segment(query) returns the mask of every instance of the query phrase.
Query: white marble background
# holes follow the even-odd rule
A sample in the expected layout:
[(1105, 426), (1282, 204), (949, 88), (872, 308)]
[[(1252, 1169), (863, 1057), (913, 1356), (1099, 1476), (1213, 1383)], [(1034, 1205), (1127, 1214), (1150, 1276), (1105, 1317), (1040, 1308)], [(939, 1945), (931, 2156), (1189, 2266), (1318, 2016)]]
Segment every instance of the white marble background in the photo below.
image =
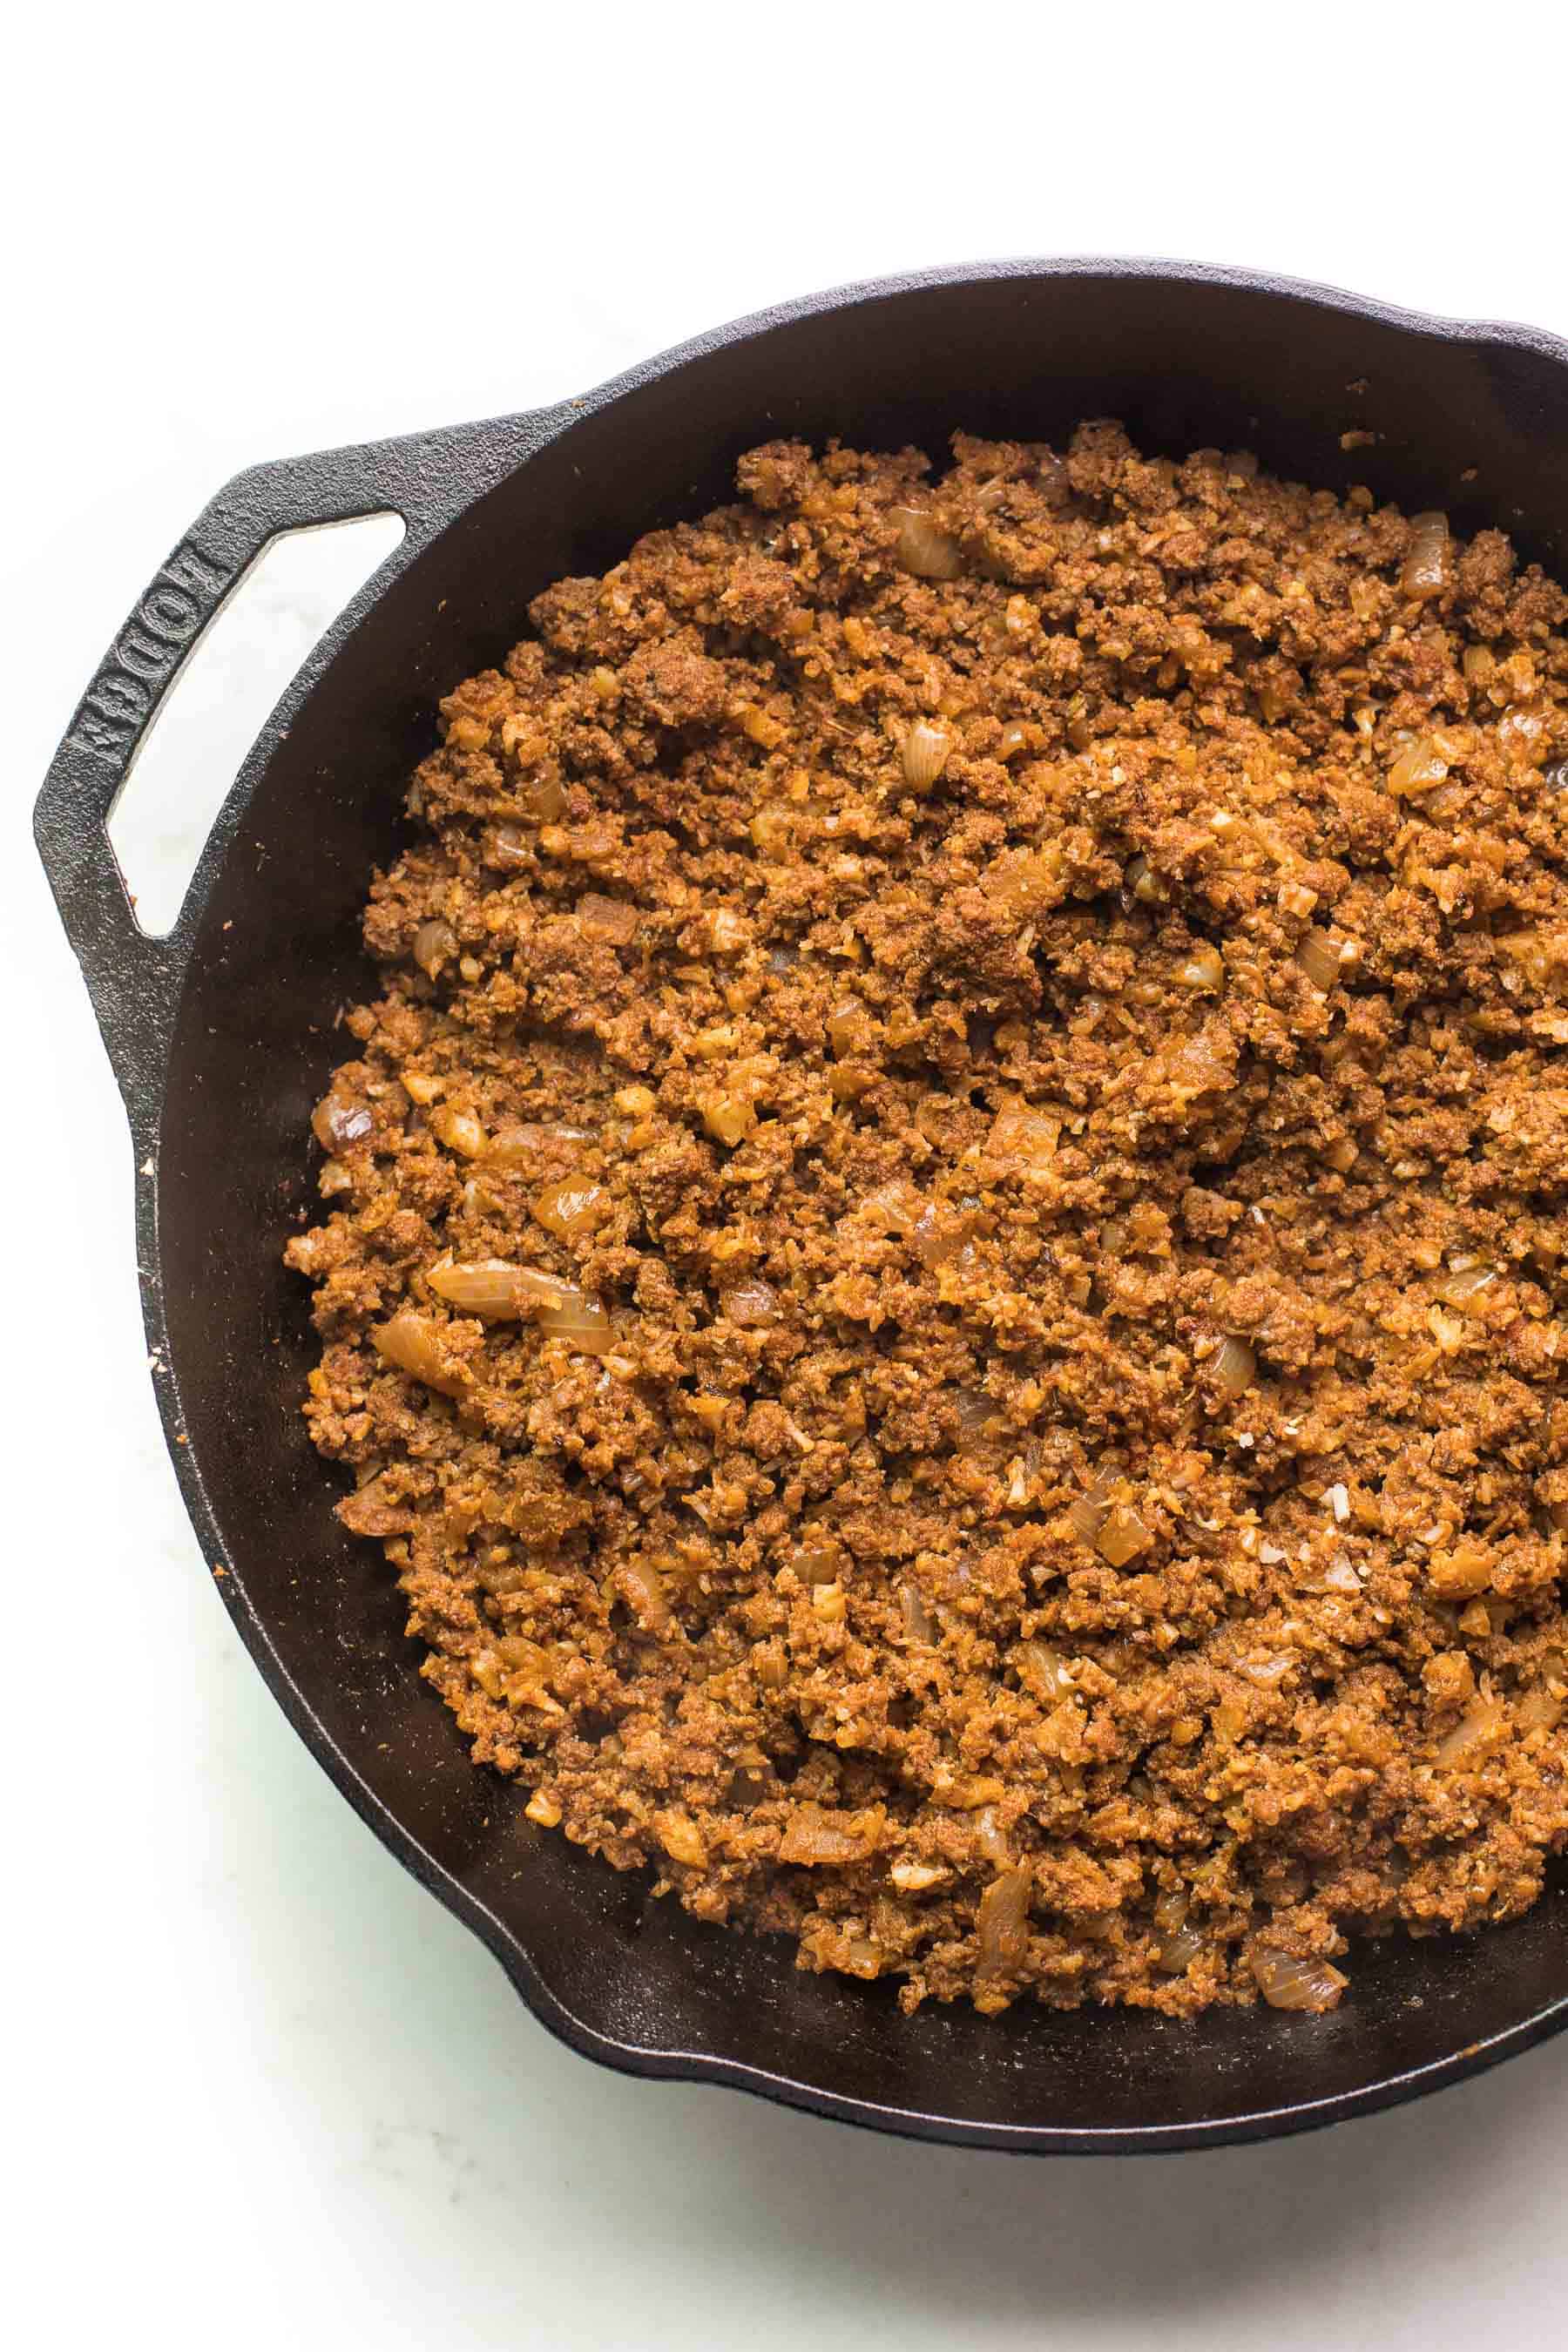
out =
[[(6, 2301), (19, 2344), (72, 2348), (154, 2329), (165, 2352), (504, 2347), (971, 2347), (1298, 2352), (1555, 2341), (1568, 2271), (1560, 2212), (1568, 2137), (1568, 2045), (1412, 2109), (1277, 2147), (1161, 2159), (1037, 2164), (881, 2142), (717, 2092), (627, 2083), (568, 2055), (523, 2013), (491, 1960), (390, 1863), (294, 1740), (230, 1633), (180, 1507), (151, 1406), (133, 1281), (128, 1153), (116, 1097), (24, 831), (33, 793), (80, 687), (153, 567), (218, 482), (254, 457), (521, 406), (571, 392), (692, 331), (789, 293), (883, 269), (1013, 251), (1157, 251), (1277, 267), (1439, 310), (1568, 326), (1555, 112), (1567, 63), (1561, 12), (1526, 6), (1468, 20), (1461, 50), (1413, 7), (1208, 8), (1076, 16), (1005, 6), (922, 25), (906, 11), (673, 9), (536, 22), (514, 8), (354, 12), (282, 0), (267, 13), (57, 6), (7, 37), (16, 106), (1, 152), (11, 356), (0, 389), (10, 447), (0, 584), (8, 678), (5, 957), (13, 1012), (5, 1152), (7, 1489), (0, 1565), (12, 1647), (5, 1687)], [(229, 722), (263, 708), (333, 594), (309, 569), (246, 605), (127, 850), (142, 886), (233, 771)]]

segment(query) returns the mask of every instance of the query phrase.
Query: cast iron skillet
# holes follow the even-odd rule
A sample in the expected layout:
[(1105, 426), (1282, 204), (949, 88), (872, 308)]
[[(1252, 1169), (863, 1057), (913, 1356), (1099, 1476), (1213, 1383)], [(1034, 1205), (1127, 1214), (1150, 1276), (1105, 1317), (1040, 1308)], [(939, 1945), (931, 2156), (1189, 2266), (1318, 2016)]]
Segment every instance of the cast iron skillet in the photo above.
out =
[[(185, 1498), (224, 1601), (279, 1703), (340, 1789), (405, 1864), (487, 1941), (536, 2015), (582, 2053), (632, 2073), (726, 2083), (838, 2118), (929, 2138), (1035, 2152), (1159, 2150), (1288, 2133), (1397, 2102), (1521, 2051), (1568, 2022), (1568, 1892), (1553, 1893), (1519, 1926), (1470, 1939), (1383, 1944), (1353, 1956), (1352, 1997), (1325, 2020), (1231, 2011), (1184, 2024), (1131, 2013), (898, 2011), (886, 1989), (795, 1972), (788, 1945), (707, 1929), (559, 1838), (533, 1829), (468, 1761), (453, 1720), (417, 1675), (380, 1554), (338, 1528), (331, 1475), (308, 1447), (297, 1406), (312, 1354), (304, 1287), (279, 1261), (310, 1191), (305, 1122), (342, 1048), (332, 1015), (368, 986), (356, 921), (371, 868), (395, 851), (405, 779), (431, 740), (437, 695), (510, 646), (531, 595), (559, 576), (604, 569), (642, 531), (721, 501), (740, 452), (779, 433), (942, 451), (951, 428), (1052, 439), (1081, 415), (1118, 415), (1146, 446), (1252, 446), (1269, 468), (1340, 489), (1358, 480), (1413, 509), (1445, 506), (1465, 530), (1496, 522), (1559, 570), (1568, 535), (1568, 346), (1528, 329), (1446, 323), (1301, 285), (1182, 265), (1070, 261), (1004, 263), (862, 286), (799, 301), (719, 331), (557, 408), (257, 467), (222, 490), (157, 575), (79, 704), (37, 805), (37, 839), (127, 1103), (135, 1154), (141, 1276), (159, 1402)], [(156, 706), (207, 621), (273, 534), (387, 508), (406, 518), (406, 537), (305, 664), (244, 764), (168, 939), (140, 933), (105, 836), (105, 821)], [(1344, 454), (1340, 434), (1364, 427), (1380, 438)]]

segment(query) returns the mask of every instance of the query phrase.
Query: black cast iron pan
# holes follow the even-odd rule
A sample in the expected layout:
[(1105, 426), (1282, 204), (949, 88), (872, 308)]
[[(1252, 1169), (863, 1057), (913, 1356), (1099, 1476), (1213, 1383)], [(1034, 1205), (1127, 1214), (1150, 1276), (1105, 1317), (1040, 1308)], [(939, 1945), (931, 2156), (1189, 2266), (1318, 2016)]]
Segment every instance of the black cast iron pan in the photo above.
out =
[[(727, 2083), (851, 2122), (977, 2146), (1037, 2151), (1156, 2150), (1287, 2133), (1402, 2100), (1517, 2052), (1568, 2023), (1568, 1889), (1503, 1932), (1358, 1951), (1348, 2001), (1326, 2019), (1231, 2011), (1185, 2024), (1125, 2013), (898, 2011), (886, 1989), (795, 1972), (788, 1946), (705, 1928), (557, 1837), (533, 1829), (469, 1763), (451, 1717), (415, 1673), (397, 1598), (378, 1555), (338, 1528), (331, 1476), (308, 1447), (297, 1406), (312, 1353), (304, 1292), (279, 1255), (310, 1192), (305, 1122), (342, 1048), (333, 1013), (367, 987), (356, 922), (371, 867), (394, 854), (405, 780), (431, 740), (437, 696), (510, 646), (531, 595), (559, 576), (604, 569), (643, 530), (720, 502), (741, 451), (781, 432), (942, 452), (951, 429), (1053, 438), (1082, 415), (1114, 414), (1148, 446), (1251, 446), (1272, 469), (1340, 489), (1359, 479), (1411, 508), (1446, 506), (1466, 530), (1495, 521), (1559, 571), (1568, 546), (1568, 346), (1527, 329), (1444, 323), (1300, 285), (1181, 265), (1068, 260), (945, 271), (815, 297), (721, 330), (558, 408), (259, 467), (223, 489), (162, 568), (82, 699), (37, 803), (37, 838), (127, 1103), (135, 1156), (141, 1277), (160, 1405), (185, 1498), (222, 1597), (281, 1706), (339, 1787), (405, 1864), (487, 1941), (538, 2017), (584, 2053), (634, 2073)], [(272, 535), (386, 508), (404, 514), (408, 533), (303, 667), (245, 762), (170, 938), (139, 931), (106, 839), (105, 821), (156, 707), (203, 627)], [(1341, 433), (1366, 429), (1380, 438), (1343, 453)]]

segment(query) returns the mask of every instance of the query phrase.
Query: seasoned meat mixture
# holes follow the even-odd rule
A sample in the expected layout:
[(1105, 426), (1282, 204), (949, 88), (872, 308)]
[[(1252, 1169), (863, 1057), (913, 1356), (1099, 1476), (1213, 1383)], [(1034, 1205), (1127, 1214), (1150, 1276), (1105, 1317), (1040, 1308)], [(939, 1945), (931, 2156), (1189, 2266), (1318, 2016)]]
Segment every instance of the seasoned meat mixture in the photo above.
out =
[(902, 2002), (1334, 2005), (1349, 1936), (1471, 1927), (1523, 1912), (1568, 1832), (1564, 1770), (1568, 1057), (1568, 600), (1500, 535), (1267, 478), (1248, 454), (1144, 458), (1113, 423), (1086, 424), (1067, 449), (957, 437), (939, 479), (923, 456), (771, 444), (740, 463), (736, 504), (643, 540), (608, 574), (551, 587), (506, 663), (458, 687), (408, 796), (413, 844), (373, 888), (364, 929), (382, 993), (346, 1017), (356, 1045), (315, 1115), (325, 1221), (290, 1242), (324, 1344), (306, 1409), (316, 1444), (355, 1473), (341, 1518), (386, 1549), (432, 1685), (524, 1812), (718, 1923), (792, 1936), (802, 1968), (896, 1979)]

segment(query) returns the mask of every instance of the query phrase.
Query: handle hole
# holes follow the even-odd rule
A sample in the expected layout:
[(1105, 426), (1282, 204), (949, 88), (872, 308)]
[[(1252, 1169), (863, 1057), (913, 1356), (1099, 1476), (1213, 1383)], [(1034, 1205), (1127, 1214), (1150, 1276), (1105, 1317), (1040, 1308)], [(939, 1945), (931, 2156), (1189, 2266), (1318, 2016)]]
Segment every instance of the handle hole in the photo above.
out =
[(406, 529), (401, 515), (380, 512), (347, 521), (291, 530), (273, 538), (252, 562), (198, 639), (138, 750), (108, 818), (107, 832), (140, 928), (148, 937), (163, 937), (174, 928), (208, 835), (250, 748), (291, 677), (354, 594), (401, 541)]

